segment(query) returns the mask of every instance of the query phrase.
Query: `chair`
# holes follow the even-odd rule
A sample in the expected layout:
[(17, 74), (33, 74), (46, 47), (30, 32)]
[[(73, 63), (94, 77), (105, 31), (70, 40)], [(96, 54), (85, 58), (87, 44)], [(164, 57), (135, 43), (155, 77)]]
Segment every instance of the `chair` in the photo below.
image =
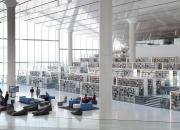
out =
[(78, 115), (81, 116), (82, 114), (83, 113), (81, 108), (80, 108), (76, 109), (77, 110), (70, 112), (74, 115)]
[(27, 106), (24, 106), (23, 108), (28, 111), (34, 111), (38, 110), (38, 103), (35, 104)]
[(42, 111), (36, 111), (32, 113), (34, 116), (47, 115), (49, 114), (49, 111), (45, 110), (40, 110)]
[(10, 114), (13, 116), (20, 116), (27, 115), (28, 114), (27, 110), (23, 109), (22, 110), (13, 112)]

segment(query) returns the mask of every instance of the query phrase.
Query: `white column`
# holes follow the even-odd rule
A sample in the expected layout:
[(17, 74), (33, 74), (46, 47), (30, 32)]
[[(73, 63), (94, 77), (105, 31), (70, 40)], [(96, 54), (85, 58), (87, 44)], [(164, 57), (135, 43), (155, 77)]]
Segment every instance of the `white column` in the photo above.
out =
[(58, 89), (59, 94), (58, 92), (59, 96), (59, 98), (58, 98), (60, 102), (61, 100), (60, 101), (61, 97), (60, 88), (62, 86), (60, 86), (61, 72), (61, 68), (60, 64), (61, 66), (60, 61), (61, 61), (60, 56), (61, 58), (60, 54), (61, 50), (60, 51), (61, 45), (60, 46), (61, 42), (60, 40), (61, 36), (61, 32), (59, 28), (58, 31), (58, 80), (59, 83), (58, 86), (59, 84)]
[(17, 4), (16, 0), (5, 0), (5, 3), (7, 7), (7, 30), (8, 44), (7, 48), (8, 58), (8, 66), (7, 75), (8, 73), (7, 78), (7, 86), (16, 85), (16, 73), (15, 56), (15, 12), (16, 4)]
[(136, 21), (134, 20), (128, 20), (129, 26), (129, 62), (135, 62), (136, 60)]
[(100, 5), (100, 88), (99, 92), (100, 106), (100, 114), (101, 118), (109, 118), (107, 117), (111, 116), (112, 108), (112, 1), (110, 0), (101, 0)]
[(72, 46), (73, 42), (72, 44), (73, 40), (73, 31), (68, 31), (68, 66), (72, 66), (73, 61), (72, 52)]
[(146, 78), (144, 78), (144, 94), (142, 95), (147, 96), (148, 96), (148, 79)]
[(157, 90), (156, 79), (153, 79), (153, 95), (157, 95)]

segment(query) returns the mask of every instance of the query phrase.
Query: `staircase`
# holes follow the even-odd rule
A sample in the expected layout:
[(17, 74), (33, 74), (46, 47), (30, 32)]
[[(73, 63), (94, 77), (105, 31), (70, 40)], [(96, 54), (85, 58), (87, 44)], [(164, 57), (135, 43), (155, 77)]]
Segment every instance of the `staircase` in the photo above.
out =
[(150, 97), (145, 101), (144, 105), (147, 106), (159, 108), (161, 108), (161, 99), (163, 98), (159, 97), (152, 96)]
[(149, 97), (139, 96), (135, 96), (135, 104), (137, 104), (144, 105), (144, 104)]

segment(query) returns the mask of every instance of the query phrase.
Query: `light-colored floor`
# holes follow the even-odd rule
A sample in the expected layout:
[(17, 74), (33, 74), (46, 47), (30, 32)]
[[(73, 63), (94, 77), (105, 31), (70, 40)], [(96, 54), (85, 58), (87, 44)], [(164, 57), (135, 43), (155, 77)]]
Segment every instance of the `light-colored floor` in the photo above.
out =
[[(0, 117), (0, 129), (17, 130), (23, 129), (30, 130), (61, 130), (59, 129), (66, 130), (137, 130), (173, 130), (180, 129), (180, 112), (171, 111), (163, 109), (154, 108), (133, 104), (126, 103), (122, 102), (113, 101), (113, 106), (112, 116), (107, 120), (101, 120), (99, 114), (99, 110), (96, 110), (84, 112), (82, 117), (72, 115), (69, 111), (62, 109), (58, 108), (54, 102), (53, 111), (47, 116), (33, 117), (32, 113), (28, 113), (28, 116), (13, 117), (6, 114), (6, 112), (1, 112)], [(20, 93), (17, 93), (17, 100), (19, 95), (26, 95), (30, 96), (29, 89), (28, 87), (20, 87)], [(47, 91), (51, 95), (55, 95), (57, 100), (59, 100), (59, 92), (54, 90), (41, 90), (41, 94), (43, 94)], [(78, 95), (67, 93), (61, 92), (61, 100), (66, 94), (69, 98), (73, 98), (78, 96)], [(16, 103), (17, 110), (21, 109), (24, 104)]]

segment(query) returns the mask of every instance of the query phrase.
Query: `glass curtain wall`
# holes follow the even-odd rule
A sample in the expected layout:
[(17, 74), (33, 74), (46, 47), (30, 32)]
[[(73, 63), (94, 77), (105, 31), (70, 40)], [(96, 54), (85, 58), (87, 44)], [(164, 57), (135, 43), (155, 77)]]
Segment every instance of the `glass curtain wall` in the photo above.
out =
[(73, 58), (74, 62), (79, 62), (80, 60), (80, 58), (87, 58), (92, 57), (97, 54), (99, 53), (99, 42), (98, 38), (95, 38), (90, 35), (80, 35), (76, 33), (74, 33), (73, 42)]
[[(25, 76), (29, 75), (29, 72), (35, 70), (42, 71), (48, 69), (48, 66), (56, 66), (59, 62), (59, 56), (61, 65), (66, 66), (68, 61), (68, 34), (66, 29), (61, 29), (60, 34), (57, 28), (53, 28), (46, 26), (42, 23), (36, 24), (32, 22), (23, 19), (28, 17), (29, 13), (31, 13), (31, 9), (28, 9), (28, 3), (29, 2), (17, 5), (16, 10), (16, 76)], [(75, 31), (73, 34), (73, 62), (80, 61), (80, 58), (86, 58), (91, 57), (98, 53), (99, 47), (99, 40), (88, 34), (79, 34)], [(0, 13), (0, 70), (0, 83), (6, 83), (7, 75), (7, 16), (7, 12), (5, 4), (3, 4), (3, 7)], [(59, 39), (60, 36), (60, 41)], [(60, 42), (60, 47), (59, 45)]]

